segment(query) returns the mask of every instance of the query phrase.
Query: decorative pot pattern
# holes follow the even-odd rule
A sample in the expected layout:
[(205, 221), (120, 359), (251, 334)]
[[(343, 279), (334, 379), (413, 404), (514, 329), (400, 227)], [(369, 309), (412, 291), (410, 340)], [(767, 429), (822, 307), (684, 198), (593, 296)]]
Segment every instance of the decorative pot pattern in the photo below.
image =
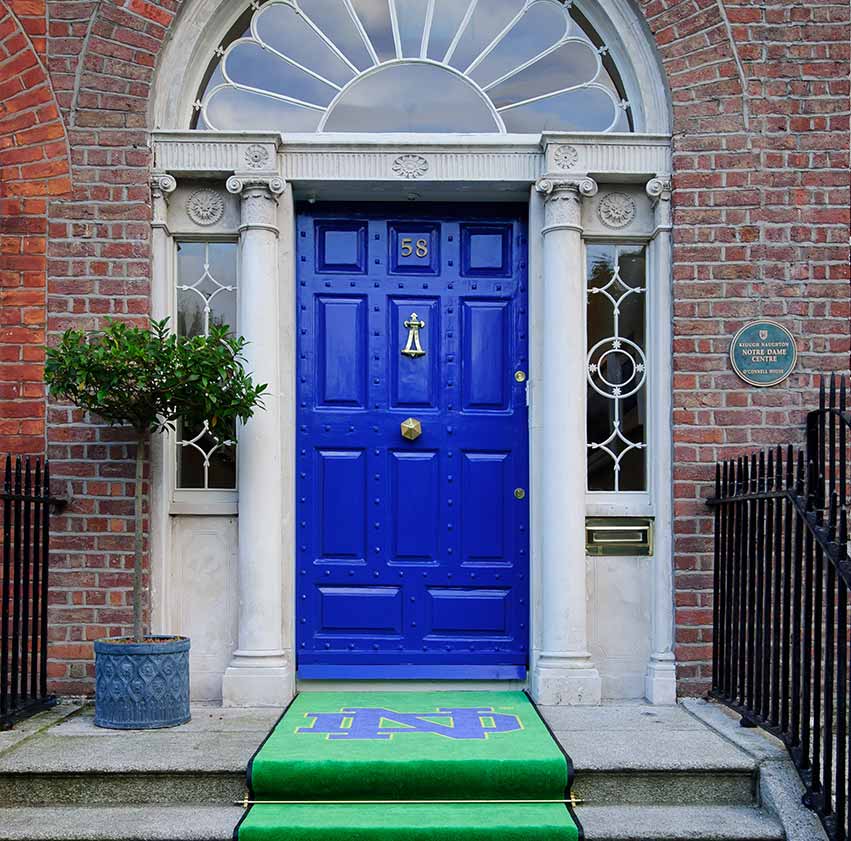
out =
[(96, 667), (96, 699), (95, 722), (97, 726), (116, 729), (150, 729), (170, 727), (185, 723), (190, 719), (189, 696), (189, 659), (190, 639), (179, 638), (164, 642), (110, 642), (102, 639), (95, 642)]

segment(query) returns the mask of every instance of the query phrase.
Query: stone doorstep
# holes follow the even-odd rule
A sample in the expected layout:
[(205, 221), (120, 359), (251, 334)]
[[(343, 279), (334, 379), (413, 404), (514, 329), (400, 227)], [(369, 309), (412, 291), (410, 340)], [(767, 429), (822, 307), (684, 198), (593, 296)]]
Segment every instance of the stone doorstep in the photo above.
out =
[[(0, 841), (229, 841), (242, 810), (232, 802), (243, 795), (245, 764), (279, 716), (280, 710), (244, 710), (196, 705), (191, 723), (171, 730), (120, 732), (94, 728), (91, 707), (44, 713), (41, 721), (30, 720), (25, 737), (0, 743), (0, 803), (18, 803), (18, 808), (0, 808)], [(589, 801), (578, 808), (588, 841), (777, 841), (784, 837), (780, 823), (756, 805), (757, 759), (683, 707), (653, 707), (642, 704), (609, 704), (592, 708), (542, 708), (542, 712), (577, 765), (576, 796)]]
[[(216, 807), (136, 807), (93, 808), (89, 807), (0, 809), (0, 841), (231, 841), (233, 830), (241, 814), (241, 809)], [(763, 811), (753, 807), (733, 806), (684, 807), (612, 806), (582, 808), (579, 813), (588, 841), (737, 841), (782, 841), (784, 835), (781, 826)]]
[[(32, 735), (0, 753), (0, 803), (53, 806), (146, 804), (164, 806), (189, 803), (226, 807), (243, 796), (246, 764), (281, 713), (275, 709), (232, 709), (196, 704), (190, 724), (169, 730), (121, 732), (94, 727), (91, 706), (51, 720), (44, 726), (31, 723)], [(542, 713), (576, 764), (575, 794), (593, 806), (634, 805), (753, 805), (757, 802), (756, 761), (681, 707), (655, 707), (639, 704), (609, 704), (591, 708), (542, 707)]]
[[(248, 761), (281, 714), (279, 709), (238, 709), (194, 704), (190, 723), (171, 729), (140, 731), (117, 731), (94, 727), (92, 706), (72, 709), (67, 715), (55, 715), (53, 710), (30, 719), (28, 735), (5, 746), (0, 740), (0, 774), (117, 774), (244, 773)], [(659, 707), (637, 704), (607, 704), (597, 707), (541, 707), (541, 711), (555, 735), (569, 753), (578, 773), (607, 772), (704, 772), (751, 775), (757, 766), (757, 759), (681, 706)]]

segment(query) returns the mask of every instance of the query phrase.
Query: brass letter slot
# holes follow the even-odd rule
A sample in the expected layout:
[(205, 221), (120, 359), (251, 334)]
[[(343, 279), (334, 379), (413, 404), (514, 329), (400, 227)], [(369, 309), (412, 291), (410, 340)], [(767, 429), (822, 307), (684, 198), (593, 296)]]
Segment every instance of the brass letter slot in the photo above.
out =
[(586, 521), (586, 551), (589, 556), (650, 556), (653, 552), (653, 518), (645, 517), (588, 517)]

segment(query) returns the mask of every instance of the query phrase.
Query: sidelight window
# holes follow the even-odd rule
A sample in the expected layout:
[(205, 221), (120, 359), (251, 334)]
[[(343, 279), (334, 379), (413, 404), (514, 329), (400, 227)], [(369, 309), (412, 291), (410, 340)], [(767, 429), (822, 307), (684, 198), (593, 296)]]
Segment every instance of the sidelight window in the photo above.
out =
[(619, 76), (604, 44), (577, 9), (561, 0), (273, 0), (253, 7), (231, 41), (219, 47), (196, 103), (196, 128), (220, 130), (254, 129), (287, 132), (441, 132), (538, 133), (542, 131), (632, 131), (632, 119)]
[(648, 369), (646, 333), (647, 290), (646, 283), (646, 249), (644, 245), (589, 243), (587, 247), (587, 448), (588, 490), (600, 492), (647, 491), (647, 387)]
[[(212, 325), (228, 325), (236, 328), (237, 308), (237, 242), (178, 241), (176, 245), (176, 293), (177, 331), (182, 336), (207, 336)], [(199, 428), (187, 429), (180, 423), (177, 438), (177, 489), (231, 490), (236, 488), (236, 450), (234, 430), (211, 430), (206, 424)]]

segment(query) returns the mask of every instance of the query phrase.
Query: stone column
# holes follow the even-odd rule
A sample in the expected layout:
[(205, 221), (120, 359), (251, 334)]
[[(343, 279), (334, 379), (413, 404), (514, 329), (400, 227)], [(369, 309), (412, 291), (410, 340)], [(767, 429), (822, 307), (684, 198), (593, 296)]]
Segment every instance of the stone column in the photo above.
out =
[[(170, 542), (171, 526), (169, 514), (169, 494), (165, 490), (171, 484), (162, 481), (170, 463), (167, 448), (173, 445), (172, 435), (163, 434), (150, 436), (149, 446), (151, 469), (149, 530), (151, 629), (154, 633), (174, 633), (174, 628), (168, 628), (166, 568), (170, 554)], [(173, 280), (171, 273), (171, 235), (168, 225), (168, 200), (178, 185), (174, 176), (162, 171), (156, 171), (151, 174), (152, 227), (151, 318), (158, 321), (169, 315), (170, 309), (169, 303)]]
[(672, 352), (671, 235), (672, 227), (671, 196), (672, 188), (669, 176), (660, 176), (649, 181), (645, 188), (654, 206), (655, 228), (649, 251), (648, 279), (653, 283), (651, 321), (653, 328), (649, 333), (651, 345), (648, 349), (658, 381), (653, 408), (656, 420), (652, 425), (654, 432), (651, 444), (652, 462), (651, 486), (654, 490), (655, 531), (652, 588), (652, 651), (645, 678), (645, 693), (647, 700), (654, 704), (674, 704), (676, 700), (676, 669), (673, 648), (674, 619), (673, 614), (672, 529), (672, 444), (670, 436), (672, 409)]
[(535, 389), (539, 405), (541, 478), (539, 506), (542, 543), (541, 586), (541, 648), (532, 677), (532, 690), (537, 701), (544, 704), (597, 704), (601, 698), (601, 679), (588, 650), (585, 533), (586, 468), (585, 279), (581, 219), (582, 197), (596, 195), (598, 185), (590, 178), (579, 175), (539, 179), (536, 187), (545, 197), (545, 223), (543, 231), (543, 354), (540, 381)]
[(227, 180), (227, 191), (241, 196), (239, 321), (240, 331), (248, 341), (245, 364), (256, 382), (269, 384), (263, 399), (264, 406), (240, 429), (238, 439), (239, 545), (238, 551), (239, 607), (238, 647), (223, 677), (223, 703), (227, 706), (281, 706), (292, 696), (293, 676), (283, 646), (283, 480), (282, 461), (279, 302), (277, 205), (286, 183), (275, 174), (236, 174)]

